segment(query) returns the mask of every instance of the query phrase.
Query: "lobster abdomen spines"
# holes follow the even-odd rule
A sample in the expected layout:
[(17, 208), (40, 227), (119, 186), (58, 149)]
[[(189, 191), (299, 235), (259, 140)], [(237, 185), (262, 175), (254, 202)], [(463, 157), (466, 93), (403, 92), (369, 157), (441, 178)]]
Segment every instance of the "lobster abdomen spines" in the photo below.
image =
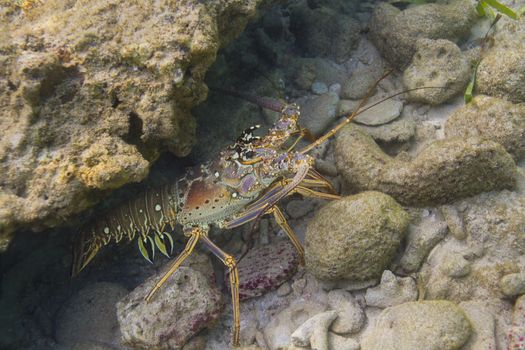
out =
[(126, 201), (89, 225), (81, 230), (74, 246), (74, 257), (72, 271), (72, 275), (76, 275), (88, 265), (102, 247), (112, 242), (119, 243), (124, 237), (131, 241), (138, 235), (138, 241), (140, 251), (147, 260), (151, 261), (156, 247), (164, 254), (168, 255), (173, 250), (173, 240), (170, 234), (166, 232), (167, 225), (174, 227), (177, 220), (177, 191), (174, 184), (170, 184), (147, 190), (136, 198)]

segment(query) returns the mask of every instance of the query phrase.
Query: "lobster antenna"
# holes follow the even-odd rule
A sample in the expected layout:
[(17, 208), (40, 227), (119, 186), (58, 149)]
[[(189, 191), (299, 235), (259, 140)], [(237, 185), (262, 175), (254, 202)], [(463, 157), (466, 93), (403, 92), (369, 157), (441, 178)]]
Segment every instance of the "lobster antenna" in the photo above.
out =
[(328, 132), (319, 138), (314, 142), (302, 149), (299, 153), (304, 154), (316, 147), (320, 145), (334, 135), (343, 127), (353, 120), (357, 116), (370, 109), (390, 99), (400, 95), (414, 91), (426, 89), (445, 89), (449, 88), (444, 86), (432, 87), (433, 86), (414, 88), (410, 89), (399, 92), (388, 96), (380, 100), (365, 108), (361, 109), (366, 102), (370, 96), (370, 91), (373, 91), (377, 84), (388, 75), (392, 71), (388, 71), (382, 78), (377, 81), (367, 95), (361, 102), (356, 110), (349, 116), (345, 117), (345, 119)]

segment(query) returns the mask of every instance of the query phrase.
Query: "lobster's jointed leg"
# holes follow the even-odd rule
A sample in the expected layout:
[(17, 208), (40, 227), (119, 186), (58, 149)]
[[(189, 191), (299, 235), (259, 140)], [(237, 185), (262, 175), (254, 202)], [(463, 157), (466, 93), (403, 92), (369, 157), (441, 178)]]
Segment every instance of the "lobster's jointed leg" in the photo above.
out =
[(297, 186), (293, 191), (293, 193), (297, 193), (306, 197), (317, 198), (325, 199), (330, 200), (335, 200), (343, 198), (340, 195), (322, 192), (314, 190), (313, 189), (302, 186)]
[(232, 332), (232, 346), (240, 346), (240, 309), (239, 286), (239, 278), (237, 264), (233, 257), (223, 251), (210, 240), (206, 235), (202, 235), (201, 240), (215, 256), (217, 256), (229, 270), (229, 275), (233, 312), (234, 322)]
[(273, 206), (267, 213), (272, 213), (277, 223), (285, 232), (288, 236), (292, 242), (298, 253), (299, 257), (300, 264), (304, 266), (304, 249), (301, 244), (299, 240), (291, 228), (288, 224), (281, 210), (277, 206)]
[(193, 251), (197, 243), (202, 236), (205, 236), (206, 232), (200, 227), (196, 227), (191, 230), (189, 239), (184, 250), (180, 254), (171, 265), (169, 269), (163, 276), (155, 285), (145, 298), (149, 303), (153, 296), (167, 280), (179, 267), (184, 261)]

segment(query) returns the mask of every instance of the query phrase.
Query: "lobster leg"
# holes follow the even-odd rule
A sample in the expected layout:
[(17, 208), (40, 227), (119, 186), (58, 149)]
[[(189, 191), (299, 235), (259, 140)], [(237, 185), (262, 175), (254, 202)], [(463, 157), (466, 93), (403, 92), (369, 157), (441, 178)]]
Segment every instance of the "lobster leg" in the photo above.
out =
[(293, 193), (297, 193), (306, 197), (319, 198), (330, 200), (334, 200), (342, 198), (341, 196), (336, 194), (326, 193), (314, 190), (313, 189), (302, 186), (297, 186), (293, 191)]
[(232, 333), (232, 344), (235, 348), (240, 345), (240, 309), (239, 286), (239, 278), (237, 264), (233, 257), (223, 251), (210, 240), (206, 235), (202, 235), (201, 240), (215, 256), (217, 256), (229, 270), (229, 275), (234, 321)]
[(149, 302), (153, 296), (161, 287), (167, 280), (179, 267), (184, 261), (193, 251), (196, 245), (200, 238), (205, 236), (206, 232), (200, 227), (196, 227), (191, 229), (190, 236), (185, 248), (175, 260), (171, 265), (169, 269), (159, 281), (155, 285), (145, 298), (145, 300)]
[(285, 232), (288, 236), (292, 242), (298, 253), (299, 257), (300, 264), (304, 266), (304, 249), (301, 244), (299, 240), (291, 228), (288, 224), (282, 212), (278, 206), (274, 206), (266, 213), (272, 213), (277, 223)]

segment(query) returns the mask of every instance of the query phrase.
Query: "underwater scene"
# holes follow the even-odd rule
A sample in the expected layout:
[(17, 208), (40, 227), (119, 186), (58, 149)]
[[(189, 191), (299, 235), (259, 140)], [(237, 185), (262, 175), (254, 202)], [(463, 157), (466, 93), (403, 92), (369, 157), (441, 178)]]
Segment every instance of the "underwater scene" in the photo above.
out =
[(0, 0), (0, 350), (223, 350), (525, 350), (525, 0)]

